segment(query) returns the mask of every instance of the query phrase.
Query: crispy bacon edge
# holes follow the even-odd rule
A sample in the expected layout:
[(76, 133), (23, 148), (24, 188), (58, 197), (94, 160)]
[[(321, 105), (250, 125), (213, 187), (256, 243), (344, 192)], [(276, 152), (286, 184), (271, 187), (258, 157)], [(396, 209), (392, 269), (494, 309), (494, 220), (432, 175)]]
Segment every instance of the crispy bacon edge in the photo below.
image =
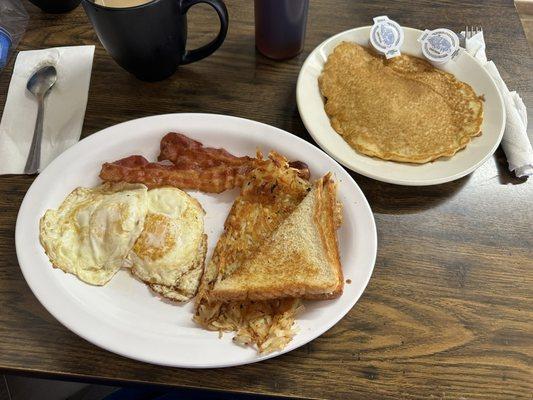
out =
[[(103, 181), (116, 182), (143, 183), (149, 188), (168, 186), (211, 193), (218, 193), (241, 186), (247, 174), (253, 169), (256, 158), (246, 157), (237, 157), (222, 149), (204, 147), (202, 143), (192, 139), (182, 134), (171, 132), (164, 136), (160, 145), (159, 162), (150, 162), (145, 157), (138, 155), (133, 155), (111, 163), (104, 163), (100, 172), (100, 177)], [(299, 161), (292, 161), (289, 166), (298, 169), (300, 177), (304, 179), (309, 179), (310, 173), (306, 164)], [(260, 152), (257, 157), (261, 158)]]

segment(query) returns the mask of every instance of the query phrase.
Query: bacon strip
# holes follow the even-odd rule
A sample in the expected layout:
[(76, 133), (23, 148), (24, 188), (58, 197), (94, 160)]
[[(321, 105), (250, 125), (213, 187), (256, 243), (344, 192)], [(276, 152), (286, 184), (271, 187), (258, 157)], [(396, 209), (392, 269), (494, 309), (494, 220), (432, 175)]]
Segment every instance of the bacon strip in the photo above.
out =
[[(169, 133), (161, 140), (159, 162), (151, 162), (139, 155), (133, 155), (111, 163), (104, 163), (99, 176), (103, 181), (116, 182), (142, 183), (151, 188), (165, 186), (169, 186), (212, 193), (218, 193), (241, 186), (246, 176), (254, 167), (256, 159), (249, 157), (236, 157), (225, 150), (206, 147), (201, 143), (178, 133)], [(299, 170), (299, 175), (305, 179), (309, 179), (309, 171), (306, 164), (296, 161), (289, 165)]]
[(235, 166), (230, 167), (223, 165), (216, 167), (205, 169), (194, 167), (187, 169), (180, 169), (168, 161), (156, 162), (150, 162), (140, 155), (134, 155), (111, 163), (104, 163), (100, 173), (100, 178), (105, 181), (118, 182), (142, 183), (151, 188), (165, 186), (174, 186), (182, 189), (199, 190), (204, 192), (217, 193), (240, 186), (248, 171), (252, 169), (251, 165)]
[(166, 160), (172, 161), (179, 169), (187, 169), (194, 165), (203, 168), (209, 168), (222, 165), (229, 166), (240, 166), (250, 164), (254, 159), (246, 156), (242, 157), (237, 157), (231, 154), (224, 149), (204, 147), (202, 143), (194, 140), (182, 134), (176, 133), (169, 133), (161, 139), (159, 161)]

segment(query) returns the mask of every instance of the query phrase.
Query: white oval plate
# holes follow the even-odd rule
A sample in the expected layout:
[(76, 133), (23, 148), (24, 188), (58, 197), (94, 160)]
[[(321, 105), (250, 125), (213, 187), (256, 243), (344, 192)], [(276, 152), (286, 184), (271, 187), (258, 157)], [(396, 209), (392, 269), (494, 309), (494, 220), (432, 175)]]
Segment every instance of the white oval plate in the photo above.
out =
[[(476, 60), (462, 49), (457, 59), (446, 64), (442, 69), (447, 72), (454, 74), (456, 78), (471, 85), (477, 94), (485, 96), (484, 109), (484, 118), (482, 126), (482, 135), (473, 139), (465, 148), (449, 158), (442, 158), (430, 163), (422, 164), (397, 163), (363, 155), (352, 149), (332, 127), (324, 108), (324, 101), (319, 89), (318, 80), (328, 56), (341, 41), (354, 42), (367, 47), (370, 27), (362, 27), (340, 33), (328, 39), (314, 49), (302, 66), (297, 83), (297, 104), (304, 125), (321, 148), (338, 161), (352, 170), (373, 179), (396, 184), (418, 186), (438, 184), (454, 180), (469, 174), (486, 161), (494, 152), (500, 143), (505, 125), (505, 114), (501, 96), (491, 77)], [(417, 39), (423, 31), (404, 27), (405, 39), (401, 49), (403, 53), (423, 58)]]
[[(130, 121), (102, 130), (79, 142), (54, 160), (36, 179), (26, 194), (19, 212), (16, 228), (16, 248), (20, 267), (33, 293), (52, 315), (73, 332), (100, 347), (127, 357), (147, 362), (170, 366), (196, 368), (223, 367), (255, 362), (290, 351), (309, 342), (333, 326), (352, 308), (363, 292), (370, 278), (376, 257), (377, 239), (374, 219), (366, 198), (349, 174), (338, 164), (318, 148), (289, 133), (271, 126), (240, 118), (208, 114), (169, 114)], [(193, 304), (180, 305), (164, 301), (152, 294), (146, 286), (130, 276), (127, 271), (120, 271), (105, 287), (96, 287), (83, 283), (74, 276), (53, 268), (39, 243), (38, 222), (47, 209), (58, 207), (68, 193), (78, 186), (93, 186), (99, 184), (98, 173), (103, 162), (116, 160), (132, 154), (141, 154), (154, 161), (159, 151), (160, 139), (169, 131), (178, 131), (203, 142), (207, 146), (222, 147), (237, 155), (254, 155), (258, 147), (265, 152), (273, 149), (293, 160), (301, 160), (309, 165), (313, 178), (317, 178), (329, 171), (334, 172), (338, 183), (338, 196), (344, 206), (344, 222), (339, 231), (341, 258), (346, 279), (350, 279), (341, 297), (332, 301), (306, 302), (306, 310), (297, 318), (300, 331), (284, 351), (259, 357), (253, 349), (240, 347), (231, 342), (232, 334), (226, 334), (220, 340), (217, 333), (201, 329), (192, 322)], [(218, 195), (191, 192), (200, 202), (206, 211), (205, 225), (209, 240), (208, 260), (223, 228), (224, 221), (238, 191), (234, 190)]]

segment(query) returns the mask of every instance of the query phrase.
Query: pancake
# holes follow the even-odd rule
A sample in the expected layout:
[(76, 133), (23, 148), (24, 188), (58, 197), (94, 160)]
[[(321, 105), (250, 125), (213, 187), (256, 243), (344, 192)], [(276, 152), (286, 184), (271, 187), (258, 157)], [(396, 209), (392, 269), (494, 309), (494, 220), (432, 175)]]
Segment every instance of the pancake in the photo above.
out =
[(458, 80), (452, 75), (437, 69), (425, 60), (413, 56), (403, 55), (389, 60), (356, 43), (341, 42), (329, 57), (319, 78), (320, 91), (325, 98), (325, 110), (335, 131), (355, 150), (366, 155), (399, 162), (425, 163), (444, 156), (452, 156), (470, 142), (472, 138), (480, 134), (483, 115), (483, 101), (469, 85)]

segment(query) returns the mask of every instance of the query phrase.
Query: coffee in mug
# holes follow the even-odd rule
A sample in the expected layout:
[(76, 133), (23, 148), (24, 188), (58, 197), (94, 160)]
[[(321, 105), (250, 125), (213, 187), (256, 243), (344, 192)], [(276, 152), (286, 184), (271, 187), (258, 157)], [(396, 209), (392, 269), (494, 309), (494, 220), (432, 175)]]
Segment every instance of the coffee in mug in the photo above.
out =
[(95, 4), (107, 7), (114, 8), (119, 8), (132, 7), (142, 5), (150, 2), (153, 0), (94, 0)]

